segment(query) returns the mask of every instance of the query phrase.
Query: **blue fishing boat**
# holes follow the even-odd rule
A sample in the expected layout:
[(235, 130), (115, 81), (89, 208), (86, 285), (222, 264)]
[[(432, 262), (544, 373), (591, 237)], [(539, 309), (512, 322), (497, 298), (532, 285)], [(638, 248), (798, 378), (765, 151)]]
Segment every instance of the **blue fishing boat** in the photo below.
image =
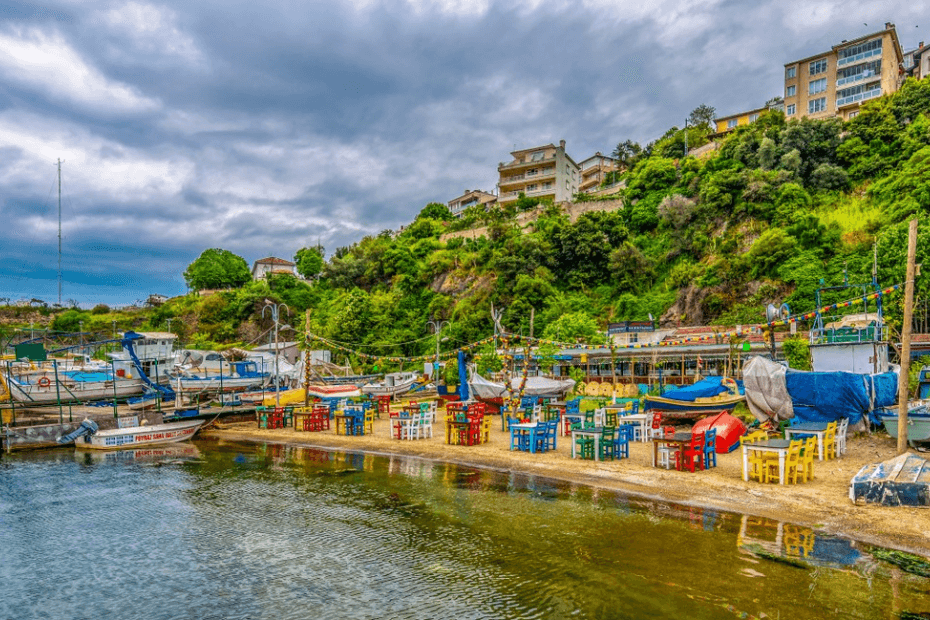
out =
[(745, 397), (740, 391), (737, 384), (733, 379), (721, 377), (708, 377), (691, 385), (669, 391), (661, 396), (646, 395), (644, 410), (661, 412), (664, 419), (680, 421), (693, 421), (706, 416), (732, 411)]

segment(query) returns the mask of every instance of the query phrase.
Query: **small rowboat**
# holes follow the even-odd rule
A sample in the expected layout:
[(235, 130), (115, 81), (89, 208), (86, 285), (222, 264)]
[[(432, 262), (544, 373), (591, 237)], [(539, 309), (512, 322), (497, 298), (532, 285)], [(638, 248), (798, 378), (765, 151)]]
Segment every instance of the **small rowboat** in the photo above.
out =
[(96, 449), (103, 450), (174, 443), (190, 439), (205, 422), (203, 419), (149, 426), (138, 426), (106, 430), (78, 437), (75, 441), (75, 446), (84, 449)]
[(731, 412), (741, 402), (745, 401), (745, 396), (739, 393), (737, 384), (732, 379), (717, 377), (710, 377), (692, 385), (671, 391), (662, 396), (645, 395), (645, 410), (649, 412), (654, 411), (662, 413), (663, 418), (672, 421), (692, 422), (704, 417), (724, 412)]

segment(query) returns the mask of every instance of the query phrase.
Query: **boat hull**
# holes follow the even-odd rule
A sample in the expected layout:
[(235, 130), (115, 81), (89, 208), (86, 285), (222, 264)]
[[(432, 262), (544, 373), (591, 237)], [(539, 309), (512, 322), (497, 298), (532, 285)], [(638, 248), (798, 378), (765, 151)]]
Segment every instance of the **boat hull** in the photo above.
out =
[[(923, 442), (930, 441), (930, 416), (914, 414), (908, 414), (907, 425), (907, 437), (910, 442)], [(898, 415), (880, 415), (888, 434), (895, 439), (898, 437)]]
[(13, 385), (11, 392), (14, 399), (19, 403), (24, 405), (37, 404), (53, 404), (59, 402), (89, 402), (134, 396), (143, 392), (144, 383), (134, 381), (117, 381), (115, 388), (112, 381), (86, 383), (64, 384), (59, 385), (57, 390), (54, 381), (47, 386), (40, 386), (36, 384), (24, 385)]
[(692, 401), (679, 401), (669, 398), (646, 395), (644, 410), (661, 412), (665, 420), (693, 421), (710, 415), (714, 415), (724, 412), (731, 412), (741, 402), (745, 400), (744, 395), (734, 396), (729, 395), (720, 397), (702, 398)]
[(92, 435), (82, 437), (75, 441), (75, 447), (83, 449), (104, 450), (111, 450), (132, 447), (168, 444), (189, 440), (206, 421), (200, 420), (180, 422), (150, 426), (144, 426), (100, 431)]

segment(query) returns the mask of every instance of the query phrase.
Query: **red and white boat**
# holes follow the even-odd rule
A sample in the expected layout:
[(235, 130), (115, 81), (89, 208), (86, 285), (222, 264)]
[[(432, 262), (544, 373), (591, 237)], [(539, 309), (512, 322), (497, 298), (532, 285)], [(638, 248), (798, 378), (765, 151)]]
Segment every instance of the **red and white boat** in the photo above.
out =
[(187, 421), (149, 426), (137, 426), (99, 431), (79, 437), (74, 442), (76, 448), (105, 450), (173, 443), (191, 439), (197, 431), (205, 422), (204, 419)]

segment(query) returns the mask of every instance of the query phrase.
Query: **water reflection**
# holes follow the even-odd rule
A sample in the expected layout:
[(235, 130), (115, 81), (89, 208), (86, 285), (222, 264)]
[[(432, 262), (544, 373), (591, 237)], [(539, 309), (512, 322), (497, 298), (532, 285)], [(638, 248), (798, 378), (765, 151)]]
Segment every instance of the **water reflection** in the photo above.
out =
[(190, 458), (165, 454), (160, 466), (125, 456), (97, 459), (65, 452), (17, 457), (0, 463), (0, 578), (6, 587), (0, 602), (0, 618), (80, 617), (161, 618), (582, 618), (885, 617), (898, 612), (930, 612), (928, 580), (902, 574), (878, 561), (857, 543), (786, 523), (635, 498), (600, 489), (512, 472), (493, 472), (415, 458), (332, 452), (313, 448), (229, 443), (199, 443), (199, 452)]

